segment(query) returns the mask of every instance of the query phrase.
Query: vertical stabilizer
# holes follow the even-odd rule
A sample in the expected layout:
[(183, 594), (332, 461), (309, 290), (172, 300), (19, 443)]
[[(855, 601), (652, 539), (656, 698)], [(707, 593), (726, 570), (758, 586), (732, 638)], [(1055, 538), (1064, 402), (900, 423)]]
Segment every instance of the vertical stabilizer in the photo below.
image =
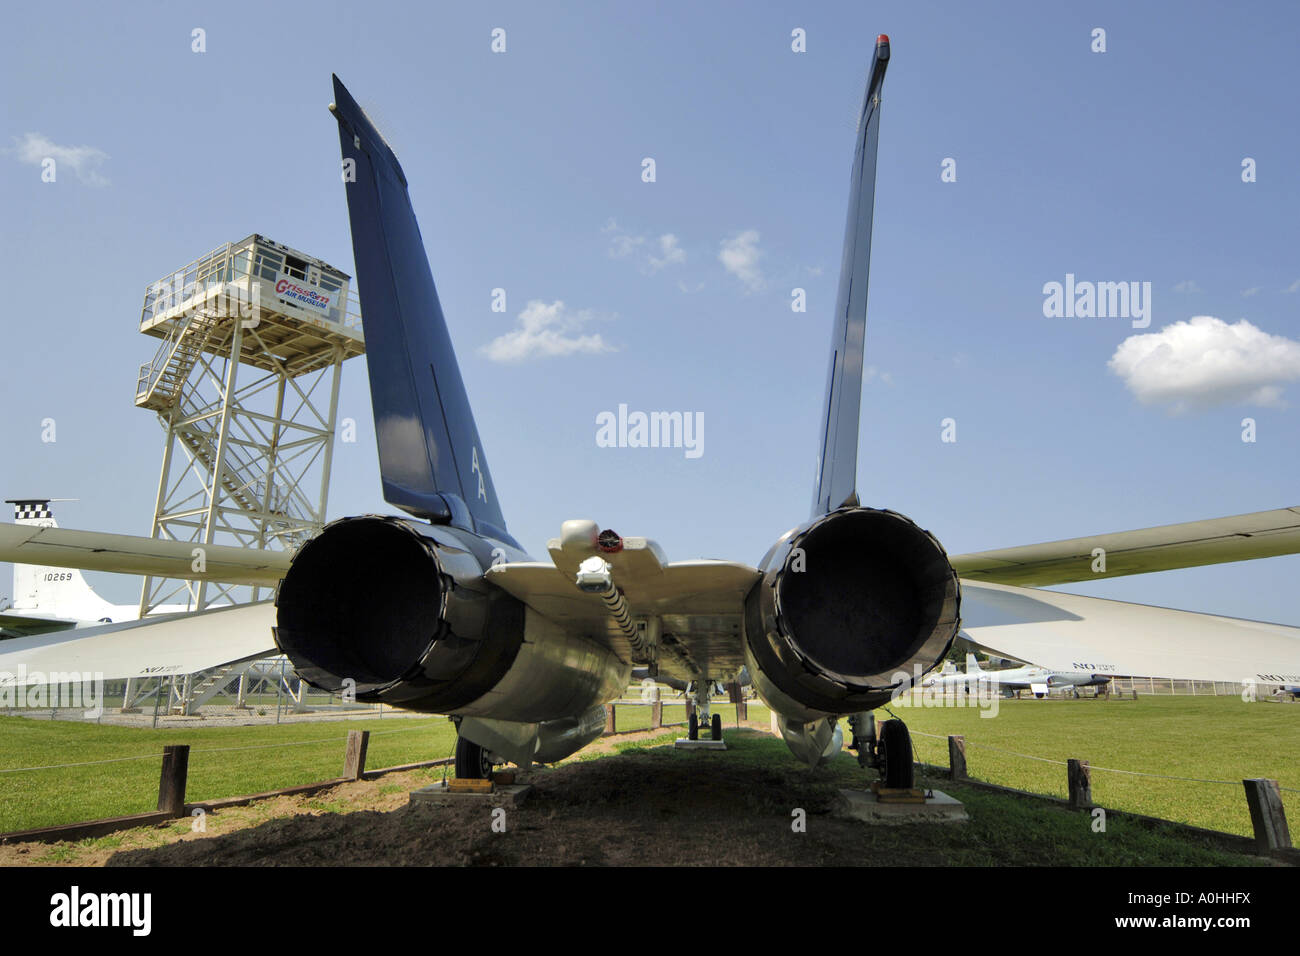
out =
[(857, 452), (864, 351), (868, 283), (880, 107), (880, 94), (890, 55), (889, 37), (881, 35), (877, 40), (861, 112), (850, 186), (850, 194), (832, 339), (823, 418), (824, 425), (817, 471), (817, 482), (812, 512), (814, 518), (845, 505), (859, 505), (856, 483)]
[[(119, 609), (97, 595), (78, 570), (69, 568), (14, 564), (12, 610), (37, 612), (59, 618), (92, 621), (120, 619)], [(14, 505), (14, 522), (19, 525), (42, 527), (58, 527), (50, 506), (53, 499), (10, 499), (5, 502)]]
[(336, 75), (332, 111), (338, 122), (357, 279), (361, 295), (361, 311), (384, 497), (388, 502), (416, 516), (510, 541), (440, 303), (407, 187), (407, 180), (395, 155)]

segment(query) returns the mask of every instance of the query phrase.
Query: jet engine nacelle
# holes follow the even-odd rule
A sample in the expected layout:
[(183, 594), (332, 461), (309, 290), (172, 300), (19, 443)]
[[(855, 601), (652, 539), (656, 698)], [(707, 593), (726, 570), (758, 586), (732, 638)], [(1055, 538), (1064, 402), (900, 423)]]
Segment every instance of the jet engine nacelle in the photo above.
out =
[(525, 606), (484, 582), (483, 570), (491, 561), (491, 542), (459, 532), (398, 518), (371, 515), (335, 520), (299, 549), (278, 589), (276, 641), (303, 680), (332, 694), (354, 692), (358, 701), (380, 701), (423, 712), (454, 713), (488, 692), (504, 677), (517, 656), (525, 628)]
[(558, 627), (483, 577), (494, 561), (524, 559), (523, 553), (499, 541), (456, 528), (401, 518), (369, 515), (335, 520), (299, 549), (277, 591), (276, 642), (308, 684), (335, 693), (355, 692), (356, 701), (385, 702), (411, 710), (468, 717), (501, 722), (493, 732), (501, 746), (487, 743), (485, 731), (474, 741), (521, 762), (588, 742), (594, 723), (604, 727), (603, 705), (626, 688), (631, 667), (607, 647)]
[(763, 575), (750, 592), (745, 605), (745, 659), (758, 694), (786, 719), (806, 721), (870, 710), (887, 702), (903, 671), (909, 679), (934, 667), (945, 656), (959, 628), (959, 580), (938, 540), (909, 519), (893, 511), (848, 506), (824, 515), (788, 533), (768, 552), (760, 566)]

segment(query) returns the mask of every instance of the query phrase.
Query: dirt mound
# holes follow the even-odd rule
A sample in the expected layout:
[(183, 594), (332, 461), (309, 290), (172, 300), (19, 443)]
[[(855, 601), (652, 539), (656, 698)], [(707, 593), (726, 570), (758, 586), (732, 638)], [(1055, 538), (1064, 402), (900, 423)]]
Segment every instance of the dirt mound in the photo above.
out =
[[(841, 771), (812, 771), (791, 762), (786, 770), (766, 765), (767, 750), (784, 745), (762, 734), (732, 731), (733, 749), (725, 753), (675, 751), (669, 746), (633, 750), (597, 760), (585, 760), (520, 776), (535, 787), (524, 806), (505, 810), (505, 832), (494, 832), (489, 805), (430, 806), (405, 804), (405, 794), (388, 793), (390, 809), (311, 813), (299, 812), (233, 831), (149, 849), (118, 852), (107, 860), (108, 865), (148, 866), (353, 865), (682, 865), (697, 864), (792, 865), (861, 864), (877, 856), (885, 863), (888, 851), (877, 838), (894, 845), (903, 833), (885, 835), (829, 815), (836, 788), (845, 785)], [(356, 804), (338, 790), (317, 795), (324, 805)], [(805, 811), (807, 832), (794, 831), (795, 809)], [(872, 775), (858, 771), (856, 785), (863, 786)], [(352, 796), (358, 799), (367, 785), (355, 784)]]

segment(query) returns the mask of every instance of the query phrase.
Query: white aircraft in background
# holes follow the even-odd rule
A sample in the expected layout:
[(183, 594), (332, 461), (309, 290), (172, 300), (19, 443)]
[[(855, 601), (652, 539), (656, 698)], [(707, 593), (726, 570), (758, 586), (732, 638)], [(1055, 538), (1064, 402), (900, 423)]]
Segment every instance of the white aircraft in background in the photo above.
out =
[(921, 687), (964, 688), (973, 691), (980, 688), (995, 689), (1007, 697), (1024, 690), (1030, 690), (1036, 698), (1044, 698), (1053, 688), (1101, 686), (1110, 683), (1111, 677), (1080, 671), (1053, 671), (1040, 666), (1032, 665), (988, 671), (983, 670), (973, 654), (967, 653), (965, 673), (959, 672), (950, 662), (943, 671), (922, 680)]
[[(15, 638), (111, 623), (139, 620), (139, 604), (122, 605), (114, 604), (99, 596), (86, 581), (79, 570), (62, 567), (15, 564), (12, 597), (7, 608), (0, 610), (0, 638)], [(14, 505), (16, 525), (43, 528), (58, 528), (50, 502), (72, 499), (9, 499), (5, 502)], [(162, 605), (149, 616), (186, 612), (190, 609), (185, 605)]]
[[(814, 766), (836, 755), (844, 742), (838, 718), (849, 715), (859, 753), (870, 753), (887, 787), (912, 786), (912, 749), (906, 725), (891, 719), (873, 740), (867, 715), (892, 698), (898, 672), (924, 674), (942, 663), (960, 626), (979, 647), (1055, 671), (1291, 685), (1300, 682), (1300, 629), (1043, 590), (1050, 585), (1300, 553), (1300, 507), (950, 556), (930, 533), (895, 511), (862, 505), (857, 484), (860, 409), (881, 90), (891, 48), (883, 34), (877, 41), (858, 128), (839, 294), (833, 317), (813, 508), (807, 522), (782, 534), (756, 567), (733, 559), (671, 561), (651, 538), (623, 536), (588, 519), (565, 520), (544, 561), (531, 559), (510, 535), (452, 345), (401, 166), (391, 148), (337, 77), (332, 112), (338, 124), (351, 226), (384, 497), (403, 516), (354, 516), (333, 521), (294, 554), (208, 544), (204, 571), (194, 573), (189, 543), (75, 530), (0, 525), (0, 560), (278, 587), (276, 601), (205, 611), (167, 621), (104, 626), (115, 633), (0, 656), (0, 670), (41, 659), (111, 676), (185, 672), (282, 650), (309, 684), (333, 692), (351, 683), (357, 700), (452, 716), (457, 721), (456, 775), (481, 778), (497, 757), (525, 765), (558, 761), (601, 735), (607, 704), (623, 694), (636, 665), (694, 685), (699, 713), (708, 715), (708, 687), (747, 671), (794, 755)], [(754, 449), (764, 467), (782, 467), (804, 449)], [(807, 378), (804, 370), (776, 368), (768, 373), (784, 387)], [(560, 456), (534, 467), (563, 468)]]

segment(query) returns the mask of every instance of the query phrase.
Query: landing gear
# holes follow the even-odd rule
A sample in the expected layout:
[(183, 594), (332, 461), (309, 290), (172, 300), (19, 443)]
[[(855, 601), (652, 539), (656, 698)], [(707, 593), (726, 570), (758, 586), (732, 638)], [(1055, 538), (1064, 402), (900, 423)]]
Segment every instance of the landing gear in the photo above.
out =
[(894, 789), (912, 789), (915, 782), (912, 745), (910, 739), (910, 734), (903, 721), (892, 718), (881, 725), (876, 757), (883, 787)]
[(874, 715), (868, 711), (849, 715), (848, 720), (851, 733), (851, 741), (847, 749), (856, 753), (859, 766), (864, 768), (876, 766), (877, 735)]
[(711, 714), (710, 695), (714, 682), (704, 679), (692, 681), (688, 686), (687, 693), (692, 698), (688, 720), (688, 740), (699, 741), (701, 728), (705, 729), (713, 741), (722, 741), (722, 723), (720, 714)]
[(486, 779), (490, 777), (493, 769), (493, 762), (489, 751), (463, 737), (458, 736), (455, 752), (455, 776), (459, 779)]
[(873, 715), (868, 712), (849, 716), (850, 726), (853, 734), (850, 749), (857, 751), (859, 766), (876, 768), (880, 775), (881, 786), (890, 789), (912, 789), (915, 784), (913, 754), (909, 731), (903, 721), (894, 719), (883, 722), (877, 731)]

